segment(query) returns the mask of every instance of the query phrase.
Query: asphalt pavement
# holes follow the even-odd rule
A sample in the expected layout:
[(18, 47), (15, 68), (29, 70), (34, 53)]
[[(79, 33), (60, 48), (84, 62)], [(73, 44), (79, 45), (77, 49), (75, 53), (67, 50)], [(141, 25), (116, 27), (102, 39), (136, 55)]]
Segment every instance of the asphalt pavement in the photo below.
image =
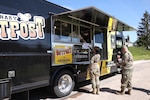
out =
[[(130, 95), (127, 94), (123, 95), (118, 95), (117, 96), (116, 91), (120, 91), (120, 86), (121, 86), (120, 82), (121, 78), (121, 74), (118, 74), (107, 78), (100, 81), (100, 94), (98, 95), (91, 94), (92, 89), (91, 88), (91, 84), (89, 85), (84, 86), (79, 89), (79, 91), (74, 91), (70, 96), (60, 99), (61, 100), (150, 100), (150, 60), (141, 60), (139, 61), (134, 61), (134, 65), (133, 80), (133, 87), (132, 94)], [(50, 100), (52, 99), (48, 99), (46, 100)]]
[[(90, 92), (92, 91), (91, 84), (85, 85), (76, 90), (75, 90), (68, 96), (61, 98), (56, 98), (48, 93), (45, 88), (37, 89), (34, 90), (30, 92), (30, 100), (150, 100), (150, 60), (142, 60), (138, 61), (134, 61), (133, 81), (133, 87), (132, 94), (130, 95), (127, 94), (123, 95), (118, 95), (117, 96), (116, 91), (120, 91), (121, 82), (120, 84), (121, 76), (121, 74), (112, 75), (112, 76), (105, 78), (100, 81), (100, 93), (99, 95), (95, 95)], [(21, 100), (19, 99), (12, 99), (15, 100)]]

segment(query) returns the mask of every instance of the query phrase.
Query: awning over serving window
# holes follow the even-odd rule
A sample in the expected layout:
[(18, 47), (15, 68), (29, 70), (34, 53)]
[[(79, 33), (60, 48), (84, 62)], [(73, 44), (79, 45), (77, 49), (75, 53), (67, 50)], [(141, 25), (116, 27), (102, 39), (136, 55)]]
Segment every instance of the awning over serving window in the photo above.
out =
[(95, 26), (101, 28), (107, 28), (108, 26), (108, 22), (109, 18), (113, 18), (117, 23), (115, 27), (116, 27), (115, 30), (122, 31), (131, 31), (135, 30), (134, 28), (117, 19), (110, 15), (105, 13), (106, 12), (101, 11), (98, 9), (94, 7), (89, 7), (87, 8), (78, 10), (65, 12), (53, 15), (53, 19), (54, 18), (58, 19), (57, 18), (64, 20), (62, 19), (67, 20), (69, 20), (67, 21), (74, 19), (72, 20), (80, 21), (80, 22)]

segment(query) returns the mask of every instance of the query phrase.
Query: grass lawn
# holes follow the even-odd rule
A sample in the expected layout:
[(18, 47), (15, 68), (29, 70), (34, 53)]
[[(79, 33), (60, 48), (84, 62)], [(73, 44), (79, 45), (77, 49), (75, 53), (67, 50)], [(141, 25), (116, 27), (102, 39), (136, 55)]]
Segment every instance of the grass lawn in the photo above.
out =
[(133, 54), (134, 60), (149, 60), (150, 58), (150, 50), (148, 50), (143, 47), (129, 47), (130, 52)]

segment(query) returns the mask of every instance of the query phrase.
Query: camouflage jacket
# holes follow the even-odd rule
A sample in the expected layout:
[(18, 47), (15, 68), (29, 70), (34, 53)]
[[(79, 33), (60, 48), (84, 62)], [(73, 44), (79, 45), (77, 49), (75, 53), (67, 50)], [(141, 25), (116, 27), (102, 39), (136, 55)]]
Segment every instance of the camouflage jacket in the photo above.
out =
[(124, 53), (123, 56), (123, 63), (122, 66), (123, 64), (123, 69), (132, 69), (133, 67), (133, 57), (130, 51), (128, 51)]

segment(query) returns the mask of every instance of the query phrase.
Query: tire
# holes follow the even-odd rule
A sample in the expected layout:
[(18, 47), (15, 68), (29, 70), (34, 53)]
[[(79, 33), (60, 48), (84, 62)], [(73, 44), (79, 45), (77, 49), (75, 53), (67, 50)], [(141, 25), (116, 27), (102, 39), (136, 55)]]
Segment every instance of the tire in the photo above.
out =
[(62, 97), (66, 96), (70, 94), (74, 88), (75, 84), (73, 75), (70, 71), (66, 70), (62, 70), (62, 72), (61, 70), (55, 78), (53, 88), (54, 94), (58, 97)]

